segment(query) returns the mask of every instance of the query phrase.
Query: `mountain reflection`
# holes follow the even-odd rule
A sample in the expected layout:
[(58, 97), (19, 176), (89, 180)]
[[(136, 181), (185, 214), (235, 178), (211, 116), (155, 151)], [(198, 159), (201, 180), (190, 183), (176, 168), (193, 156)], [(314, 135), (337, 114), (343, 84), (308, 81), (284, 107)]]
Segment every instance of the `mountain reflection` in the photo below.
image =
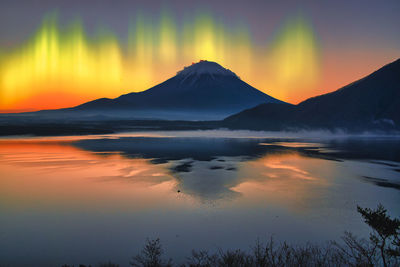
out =
[[(115, 195), (120, 200), (132, 198), (128, 195), (134, 193), (140, 203), (154, 203), (155, 199), (190, 197), (204, 203), (232, 199), (245, 195), (247, 200), (256, 197), (273, 202), (278, 200), (286, 205), (306, 205), (319, 192), (330, 184), (329, 180), (342, 175), (343, 170), (339, 163), (348, 159), (362, 159), (365, 164), (379, 164), (385, 166), (391, 171), (382, 176), (382, 171), (356, 174), (362, 181), (384, 187), (399, 188), (398, 184), (385, 179), (398, 175), (399, 141), (394, 140), (350, 140), (315, 142), (308, 140), (254, 138), (168, 137), (117, 137), (112, 138), (59, 140), (40, 140), (28, 139), (0, 141), (0, 172), (12, 177), (16, 168), (7, 169), (7, 166), (17, 166), (27, 185), (39, 181), (42, 188), (25, 186), (27, 191), (7, 188), (25, 200), (25, 195), (40, 198), (46, 198), (46, 194), (59, 197), (61, 202), (70, 201), (62, 198), (67, 196), (65, 189), (74, 192), (74, 201), (95, 201)], [(104, 186), (99, 186), (97, 193), (93, 182), (109, 182)], [(3, 183), (7, 187), (8, 180), (4, 178)], [(133, 186), (121, 185), (121, 181)], [(95, 195), (102, 192), (100, 197)], [(11, 185), (15, 180), (10, 180)], [(264, 193), (260, 194), (260, 188)]]
[(106, 244), (98, 255), (108, 257), (111, 250), (116, 256), (121, 250), (125, 251), (121, 258), (131, 257), (132, 247), (139, 250), (146, 238), (160, 236), (171, 247), (176, 246), (179, 251), (188, 247), (188, 241), (200, 244), (199, 249), (206, 247), (227, 247), (231, 244), (252, 243), (257, 237), (276, 236), (292, 242), (325, 241), (339, 236), (346, 230), (355, 232), (362, 228), (362, 222), (355, 211), (357, 204), (372, 208), (378, 200), (394, 212), (398, 210), (399, 196), (400, 142), (396, 140), (317, 140), (281, 138), (224, 137), (225, 132), (220, 131), (218, 137), (180, 137), (183, 133), (175, 137), (156, 136), (148, 137), (110, 135), (102, 136), (28, 138), (0, 139), (0, 226), (2, 236), (0, 247), (5, 248), (3, 255), (7, 255), (17, 247), (24, 254), (36, 247), (35, 255), (53, 248), (55, 256), (60, 248), (53, 244), (63, 244), (66, 249), (76, 248), (82, 252), (93, 246), (97, 254), (98, 244)]
[[(110, 139), (92, 139), (75, 141), (73, 145), (82, 149), (99, 153), (117, 152), (127, 158), (141, 158), (148, 159), (153, 164), (167, 164), (168, 173), (177, 181), (176, 189), (181, 192), (203, 200), (215, 200), (235, 197), (241, 193), (233, 189), (243, 182), (258, 180), (268, 184), (271, 179), (287, 181), (291, 179), (310, 180), (319, 180), (304, 169), (304, 158), (321, 158), (325, 160), (340, 161), (346, 159), (361, 159), (397, 160), (399, 141), (395, 140), (346, 139), (325, 141), (323, 143), (289, 139), (241, 138), (217, 138), (205, 137), (201, 138), (179, 137), (123, 137)], [(263, 165), (267, 170), (254, 174), (244, 173), (243, 165), (248, 168), (249, 164), (254, 166)], [(284, 164), (285, 158), (293, 160)]]
[[(239, 191), (232, 189), (247, 181), (265, 181), (274, 175), (278, 176), (283, 167), (270, 168), (268, 176), (261, 173), (248, 175), (242, 171), (245, 162), (259, 162), (258, 160), (266, 157), (271, 158), (277, 156), (281, 157), (289, 153), (301, 154), (298, 150), (310, 148), (315, 149), (315, 144), (300, 147), (290, 147), (278, 145), (273, 145), (275, 141), (266, 139), (211, 138), (191, 138), (133, 137), (124, 137), (119, 139), (82, 140), (72, 143), (77, 148), (98, 153), (106, 153), (117, 152), (125, 158), (136, 159), (148, 159), (153, 165), (162, 165), (171, 177), (176, 180), (176, 191), (204, 202), (222, 199), (231, 199), (240, 195)], [(285, 175), (294, 176), (299, 175), (300, 170), (292, 170), (286, 169)], [(271, 144), (266, 147), (266, 143)], [(122, 179), (127, 177), (118, 177)]]
[(315, 157), (334, 160), (349, 159), (376, 160), (382, 160), (400, 162), (400, 139), (396, 138), (348, 138), (312, 140), (307, 139), (285, 138), (225, 138), (219, 137), (215, 138), (211, 137), (120, 137), (116, 138), (92, 139), (83, 139), (72, 142), (72, 145), (81, 149), (94, 152), (120, 152), (124, 157), (131, 158), (141, 158), (152, 159), (152, 163), (164, 163), (173, 160), (191, 159), (199, 161), (209, 161), (221, 157), (243, 157), (243, 160), (258, 158), (267, 154), (283, 153), (294, 151), (308, 157)]

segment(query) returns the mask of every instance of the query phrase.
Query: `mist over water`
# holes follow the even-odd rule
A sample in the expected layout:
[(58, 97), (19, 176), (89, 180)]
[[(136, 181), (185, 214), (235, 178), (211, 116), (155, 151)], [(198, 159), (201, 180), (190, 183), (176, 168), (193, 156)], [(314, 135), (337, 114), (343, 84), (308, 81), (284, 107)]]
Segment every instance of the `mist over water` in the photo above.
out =
[(247, 250), (257, 238), (266, 239), (272, 235), (278, 240), (285, 240), (295, 244), (310, 241), (320, 243), (332, 239), (338, 239), (346, 229), (366, 238), (369, 231), (356, 211), (356, 206), (374, 207), (380, 202), (395, 216), (399, 217), (400, 185), (400, 139), (386, 136), (326, 136), (320, 138), (318, 133), (299, 133), (232, 131), (198, 131), (172, 132), (144, 132), (97, 136), (0, 139), (0, 258), (2, 263), (14, 265), (31, 264), (45, 266), (77, 263), (94, 264), (110, 260), (126, 267), (131, 256), (137, 253), (147, 238), (160, 238), (168, 255), (182, 261), (194, 249), (240, 248)]

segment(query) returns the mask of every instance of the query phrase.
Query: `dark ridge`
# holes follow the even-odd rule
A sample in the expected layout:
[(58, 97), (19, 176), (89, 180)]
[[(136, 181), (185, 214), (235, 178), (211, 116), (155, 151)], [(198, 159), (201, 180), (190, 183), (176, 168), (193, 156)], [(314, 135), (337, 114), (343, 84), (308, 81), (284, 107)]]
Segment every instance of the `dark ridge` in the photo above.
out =
[(288, 105), (266, 104), (262, 104), (254, 108), (246, 110), (226, 118), (223, 123), (226, 127), (261, 130), (325, 129), (333, 130), (338, 129), (344, 129), (352, 131), (378, 130), (389, 131), (396, 131), (400, 130), (400, 58), (374, 72), (366, 77), (350, 84), (336, 91), (308, 99), (295, 106)]

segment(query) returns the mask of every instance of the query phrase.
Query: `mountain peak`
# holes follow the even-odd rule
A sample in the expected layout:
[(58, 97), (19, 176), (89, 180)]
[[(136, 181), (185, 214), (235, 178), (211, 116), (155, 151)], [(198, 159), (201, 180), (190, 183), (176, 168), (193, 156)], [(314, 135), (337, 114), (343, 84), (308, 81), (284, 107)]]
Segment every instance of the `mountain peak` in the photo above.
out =
[(196, 63), (192, 63), (192, 65), (184, 67), (184, 69), (178, 72), (177, 75), (180, 76), (186, 76), (197, 75), (208, 74), (214, 76), (214, 75), (231, 76), (238, 77), (235, 73), (223, 67), (217, 63), (212, 61), (202, 60), (200, 60), (200, 61)]
[(145, 91), (126, 94), (114, 99), (103, 99), (92, 101), (77, 107), (80, 110), (94, 112), (100, 112), (100, 114), (110, 114), (112, 111), (117, 116), (134, 114), (140, 118), (152, 118), (174, 120), (178, 119), (209, 120), (221, 119), (231, 114), (236, 113), (242, 110), (253, 107), (262, 103), (280, 103), (282, 102), (260, 91), (238, 78), (234, 73), (215, 62), (207, 61), (200, 61), (189, 66), (177, 73), (177, 75)]

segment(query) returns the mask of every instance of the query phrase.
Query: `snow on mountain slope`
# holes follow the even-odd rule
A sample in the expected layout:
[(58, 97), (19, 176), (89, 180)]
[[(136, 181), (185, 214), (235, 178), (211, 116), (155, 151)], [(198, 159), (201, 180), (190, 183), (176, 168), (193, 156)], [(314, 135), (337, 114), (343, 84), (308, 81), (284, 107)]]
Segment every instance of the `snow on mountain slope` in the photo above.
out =
[(207, 61), (201, 61), (185, 68), (177, 73), (177, 75), (145, 91), (126, 94), (114, 99), (100, 99), (83, 104), (74, 109), (84, 111), (95, 111), (98, 113), (109, 113), (115, 111), (128, 111), (133, 114), (148, 115), (150, 117), (174, 119), (181, 118), (180, 116), (172, 116), (169, 114), (195, 114), (196, 119), (209, 118), (219, 119), (239, 111), (264, 103), (285, 103), (260, 91), (243, 81), (234, 73), (215, 62)]
[(177, 76), (184, 76), (197, 75), (208, 74), (213, 76), (215, 75), (219, 75), (232, 76), (237, 77), (237, 75), (233, 72), (223, 67), (217, 63), (211, 61), (201, 60), (200, 62), (196, 63), (192, 63), (192, 65), (191, 66), (187, 66), (182, 70), (177, 73)]

